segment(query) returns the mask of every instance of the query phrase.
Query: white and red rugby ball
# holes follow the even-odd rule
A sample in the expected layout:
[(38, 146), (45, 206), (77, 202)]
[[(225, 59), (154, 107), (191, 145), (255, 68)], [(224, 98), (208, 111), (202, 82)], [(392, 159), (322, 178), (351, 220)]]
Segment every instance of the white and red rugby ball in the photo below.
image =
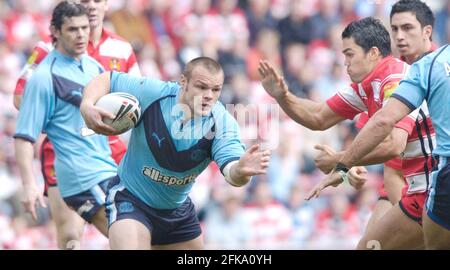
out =
[(110, 93), (100, 98), (95, 105), (116, 116), (112, 120), (108, 118), (103, 119), (104, 123), (108, 125), (121, 132), (124, 132), (134, 127), (138, 122), (141, 116), (141, 108), (139, 102), (136, 97), (127, 93), (121, 92), (117, 92), (113, 93)]

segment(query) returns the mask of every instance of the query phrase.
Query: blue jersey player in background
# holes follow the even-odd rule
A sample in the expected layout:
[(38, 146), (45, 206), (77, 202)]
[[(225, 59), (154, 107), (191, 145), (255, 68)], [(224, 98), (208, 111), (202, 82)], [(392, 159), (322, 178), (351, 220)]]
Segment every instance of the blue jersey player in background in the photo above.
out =
[[(41, 132), (47, 133), (49, 139), (53, 143), (56, 155), (55, 168), (59, 181), (58, 185), (61, 195), (68, 206), (75, 210), (82, 218), (96, 226), (107, 237), (107, 222), (104, 207), (108, 180), (116, 175), (117, 167), (111, 155), (108, 139), (99, 135), (88, 137), (81, 137), (80, 130), (85, 124), (80, 112), (79, 108), (84, 87), (91, 79), (103, 72), (103, 68), (92, 58), (85, 54), (89, 37), (89, 22), (87, 12), (84, 6), (66, 1), (62, 1), (56, 6), (53, 12), (51, 25), (53, 36), (56, 40), (56, 47), (39, 65), (26, 85), (26, 89), (19, 115), (15, 137), (16, 156), (24, 188), (24, 207), (36, 218), (35, 206), (37, 202), (44, 205), (41, 191), (37, 188), (33, 171), (33, 144), (38, 138)], [(72, 239), (64, 239), (69, 243)]]
[(396, 122), (417, 108), (426, 100), (428, 105), (432, 122), (436, 132), (437, 146), (433, 152), (437, 165), (431, 175), (432, 181), (426, 204), (426, 212), (423, 216), (423, 226), (426, 249), (450, 249), (450, 113), (450, 46), (447, 45), (427, 55), (412, 65), (407, 75), (393, 94), (391, 99), (368, 123), (357, 136), (352, 144), (331, 174), (314, 188), (307, 197), (317, 196), (323, 188), (343, 182), (340, 175), (379, 144), (392, 130)]
[(160, 81), (148, 78), (137, 78), (121, 73), (105, 73), (96, 78), (85, 88), (81, 111), (88, 127), (101, 134), (109, 135), (117, 132), (101, 121), (102, 117), (108, 114), (93, 105), (98, 99), (109, 92), (126, 92), (137, 97), (141, 105), (143, 113), (140, 121), (132, 132), (128, 150), (119, 167), (118, 176), (109, 187), (107, 200), (107, 212), (110, 226), (109, 231), (111, 249), (203, 249), (200, 225), (193, 204), (188, 195), (198, 175), (213, 161), (218, 164), (228, 183), (234, 186), (243, 186), (250, 181), (251, 176), (265, 173), (269, 163), (270, 151), (259, 150), (259, 145), (255, 145), (245, 151), (240, 139), (238, 124), (218, 100), (224, 80), (223, 70), (215, 60), (205, 57), (199, 57), (189, 62), (184, 70), (180, 83)]

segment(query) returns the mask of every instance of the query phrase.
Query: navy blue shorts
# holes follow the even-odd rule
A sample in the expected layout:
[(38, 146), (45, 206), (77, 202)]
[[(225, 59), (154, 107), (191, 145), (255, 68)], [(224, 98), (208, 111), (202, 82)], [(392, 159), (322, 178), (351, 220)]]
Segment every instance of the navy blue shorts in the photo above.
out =
[(202, 233), (199, 221), (195, 210), (194, 205), (189, 197), (186, 200), (181, 206), (175, 209), (168, 210), (156, 209), (149, 206), (128, 191), (120, 182), (119, 177), (115, 177), (110, 183), (108, 190), (106, 202), (106, 210), (109, 226), (110, 226), (116, 221), (126, 219), (130, 219), (138, 221), (145, 225), (150, 232), (151, 236), (151, 245), (165, 245), (183, 242), (195, 239)]
[(71, 196), (63, 198), (67, 205), (75, 211), (85, 220), (90, 223), (92, 223), (92, 219), (101, 207), (105, 205), (106, 193), (107, 188), (109, 183), (113, 178), (108, 179), (103, 181), (98, 184), (90, 189), (84, 192)]
[(450, 230), (450, 162), (450, 158), (440, 157), (437, 169), (432, 172), (431, 177), (432, 180), (428, 198), (427, 197), (426, 207), (428, 216), (436, 223), (445, 228)]

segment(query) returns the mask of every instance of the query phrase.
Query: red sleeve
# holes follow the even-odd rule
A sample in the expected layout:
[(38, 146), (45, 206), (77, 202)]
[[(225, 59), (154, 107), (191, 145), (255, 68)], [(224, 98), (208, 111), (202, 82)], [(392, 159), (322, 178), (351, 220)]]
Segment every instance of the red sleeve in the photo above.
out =
[(352, 119), (361, 112), (356, 108), (354, 107), (348, 102), (338, 93), (333, 96), (333, 97), (329, 98), (326, 102), (328, 105), (334, 112), (347, 119)]

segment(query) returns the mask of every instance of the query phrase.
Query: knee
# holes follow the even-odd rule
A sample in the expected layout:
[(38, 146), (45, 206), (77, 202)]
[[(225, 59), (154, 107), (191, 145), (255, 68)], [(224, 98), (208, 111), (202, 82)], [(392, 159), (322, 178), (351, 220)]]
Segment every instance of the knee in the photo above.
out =
[(80, 249), (80, 245), (83, 232), (83, 227), (77, 226), (74, 224), (65, 223), (57, 227), (57, 231), (58, 245), (60, 249)]

